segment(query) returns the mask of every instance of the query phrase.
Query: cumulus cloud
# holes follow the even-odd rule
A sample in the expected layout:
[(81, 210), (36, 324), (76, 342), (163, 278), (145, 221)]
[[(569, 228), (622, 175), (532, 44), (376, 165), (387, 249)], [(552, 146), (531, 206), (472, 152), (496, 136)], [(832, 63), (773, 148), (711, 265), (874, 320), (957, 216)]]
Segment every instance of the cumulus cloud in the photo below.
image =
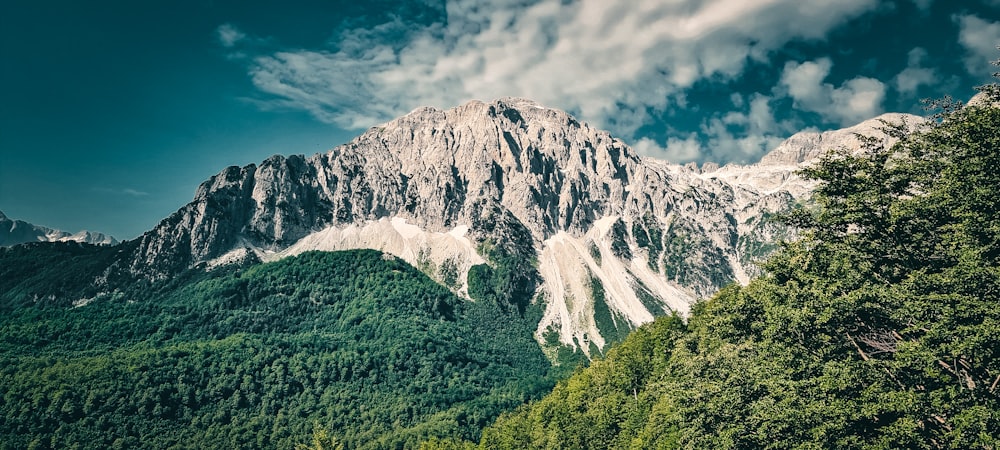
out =
[(216, 29), (216, 34), (220, 44), (227, 48), (235, 46), (238, 42), (246, 38), (246, 34), (241, 31), (233, 25), (227, 23), (220, 26)]
[(638, 139), (632, 147), (640, 154), (647, 156), (677, 163), (684, 163), (698, 160), (703, 156), (704, 150), (702, 146), (700, 138), (697, 133), (690, 133), (684, 137), (672, 136), (668, 138), (665, 146), (660, 145), (652, 139), (645, 137)]
[[(747, 162), (755, 160), (781, 143), (794, 126), (788, 121), (777, 122), (770, 104), (774, 98), (757, 93), (750, 97), (746, 112), (734, 111), (706, 120), (701, 127), (701, 133), (709, 139), (707, 147), (712, 160)], [(740, 100), (736, 105), (744, 103)]]
[(927, 56), (927, 52), (922, 48), (918, 47), (911, 50), (908, 54), (908, 66), (893, 79), (894, 88), (903, 95), (911, 96), (917, 93), (918, 89), (922, 86), (927, 85), (932, 85), (938, 82), (938, 76), (935, 70), (921, 66)]
[(663, 147), (648, 138), (639, 139), (634, 147), (640, 153), (677, 163), (696, 161), (751, 162), (778, 146), (788, 134), (794, 130), (795, 124), (788, 120), (779, 121), (775, 119), (775, 115), (771, 105), (775, 98), (757, 93), (746, 98), (736, 93), (731, 98), (735, 111), (715, 114), (704, 120), (697, 133), (678, 134), (674, 133), (668, 137)]
[(858, 77), (847, 81), (838, 87), (824, 81), (830, 73), (832, 62), (827, 57), (818, 60), (801, 63), (789, 62), (785, 65), (778, 90), (786, 92), (794, 101), (795, 106), (799, 109), (820, 114), (824, 120), (846, 126), (852, 125), (881, 113), (886, 87), (881, 81), (866, 77)]
[(975, 76), (988, 76), (992, 71), (991, 62), (998, 59), (998, 52), (997, 47), (1000, 43), (1000, 22), (990, 22), (973, 15), (955, 16), (955, 20), (960, 26), (959, 41), (965, 48), (967, 52), (965, 63), (968, 72)]
[[(255, 57), (250, 73), (258, 89), (272, 96), (271, 105), (307, 110), (320, 120), (352, 128), (364, 128), (424, 105), (447, 107), (475, 98), (487, 100), (503, 96), (522, 96), (573, 112), (585, 120), (627, 137), (649, 121), (649, 114), (683, 102), (685, 91), (701, 79), (730, 80), (739, 76), (750, 61), (767, 62), (775, 50), (793, 40), (822, 39), (828, 31), (845, 21), (878, 7), (878, 0), (675, 0), (637, 0), (626, 3), (591, 0), (568, 2), (557, 0), (502, 0), (487, 3), (476, 0), (448, 1), (446, 23), (408, 30), (398, 39), (383, 39), (378, 29), (346, 30), (329, 48), (286, 51)], [(860, 91), (868, 87), (861, 81), (846, 88)], [(694, 147), (671, 147), (682, 153)]]

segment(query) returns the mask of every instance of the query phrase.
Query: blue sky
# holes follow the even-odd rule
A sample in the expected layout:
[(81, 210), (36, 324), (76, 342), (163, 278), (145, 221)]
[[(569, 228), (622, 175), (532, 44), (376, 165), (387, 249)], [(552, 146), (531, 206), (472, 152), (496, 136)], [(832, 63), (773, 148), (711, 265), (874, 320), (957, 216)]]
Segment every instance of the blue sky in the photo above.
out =
[(593, 125), (610, 130), (644, 154), (679, 162), (752, 162), (795, 131), (844, 127), (886, 111), (922, 113), (919, 99), (947, 95), (968, 100), (977, 85), (990, 81), (1000, 42), (1000, 0), (548, 0), (300, 1), (262, 2), (221, 0), (49, 2), (17, 0), (5, 4), (0, 24), (0, 211), (11, 217), (69, 231), (88, 229), (133, 239), (190, 200), (198, 184), (227, 166), (258, 162), (273, 154), (314, 154), (345, 142), (365, 129), (424, 105), (446, 108), (472, 100), (521, 95), (570, 112)]

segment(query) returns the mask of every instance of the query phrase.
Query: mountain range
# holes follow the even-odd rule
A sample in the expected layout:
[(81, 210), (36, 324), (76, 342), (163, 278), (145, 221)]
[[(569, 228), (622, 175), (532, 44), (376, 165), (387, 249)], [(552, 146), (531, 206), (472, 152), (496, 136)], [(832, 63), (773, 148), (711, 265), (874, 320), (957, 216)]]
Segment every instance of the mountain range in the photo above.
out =
[(996, 239), (993, 187), (995, 109), (959, 111), (940, 123), (901, 114), (887, 114), (840, 131), (797, 133), (753, 165), (679, 165), (639, 156), (625, 143), (566, 114), (520, 98), (441, 109), (424, 108), (369, 130), (350, 142), (317, 155), (272, 156), (261, 163), (230, 167), (200, 184), (193, 200), (139, 238), (112, 246), (67, 242), (33, 242), (0, 249), (0, 429), (13, 430), (0, 448), (172, 448), (205, 447), (298, 448), (313, 426), (315, 443), (334, 436), (348, 448), (474, 448), (558, 447), (603, 448), (720, 447), (819, 442), (818, 447), (844, 448), (892, 434), (891, 448), (925, 448), (924, 435), (987, 442), (993, 402), (998, 378), (994, 353)]
[(113, 237), (102, 233), (83, 230), (74, 234), (33, 224), (20, 220), (10, 219), (0, 211), (0, 247), (5, 247), (32, 242), (64, 242), (71, 241), (99, 245), (115, 245), (120, 242)]
[(377, 249), (408, 261), (464, 298), (470, 298), (469, 272), (481, 265), (496, 266), (497, 252), (528, 262), (519, 282), (527, 301), (545, 308), (535, 339), (577, 347), (589, 355), (638, 326), (671, 311), (685, 314), (691, 303), (733, 282), (746, 283), (757, 271), (756, 262), (790, 234), (786, 226), (767, 219), (806, 200), (811, 187), (795, 171), (833, 149), (860, 149), (859, 133), (890, 140), (880, 129), (884, 123), (903, 123), (914, 128), (925, 120), (913, 115), (888, 114), (840, 131), (798, 133), (752, 165), (679, 165), (643, 157), (610, 133), (590, 127), (564, 112), (521, 98), (504, 98), (488, 103), (475, 101), (447, 110), (423, 108), (367, 131), (350, 142), (318, 155), (272, 156), (259, 164), (229, 167), (200, 185), (193, 200), (136, 240), (131, 257), (118, 268), (153, 281), (201, 264), (209, 268), (236, 262), (272, 261), (311, 250)]

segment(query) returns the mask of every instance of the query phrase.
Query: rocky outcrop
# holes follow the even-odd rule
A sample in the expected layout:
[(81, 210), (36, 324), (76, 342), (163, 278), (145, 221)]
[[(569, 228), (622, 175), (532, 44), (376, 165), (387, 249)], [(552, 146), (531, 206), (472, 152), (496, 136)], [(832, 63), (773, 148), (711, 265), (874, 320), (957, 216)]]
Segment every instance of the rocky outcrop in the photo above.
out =
[(809, 185), (793, 174), (797, 168), (832, 148), (849, 146), (855, 132), (870, 132), (876, 121), (838, 132), (798, 134), (753, 166), (698, 167), (677, 165), (640, 157), (625, 143), (566, 114), (523, 99), (506, 98), (489, 103), (475, 101), (449, 110), (422, 108), (366, 132), (348, 143), (314, 156), (274, 156), (258, 165), (230, 167), (200, 185), (193, 200), (140, 238), (131, 271), (156, 279), (202, 262), (218, 264), (251, 254), (265, 261), (311, 249), (379, 248), (409, 261), (465, 295), (465, 272), (488, 259), (480, 247), (486, 243), (532, 249), (540, 279), (535, 302), (544, 302), (546, 311), (538, 333), (556, 332), (564, 343), (600, 350), (616, 329), (630, 329), (670, 310), (685, 313), (689, 304), (729, 283), (746, 281), (756, 271), (754, 263), (788, 232), (767, 217), (784, 210), (808, 193)]

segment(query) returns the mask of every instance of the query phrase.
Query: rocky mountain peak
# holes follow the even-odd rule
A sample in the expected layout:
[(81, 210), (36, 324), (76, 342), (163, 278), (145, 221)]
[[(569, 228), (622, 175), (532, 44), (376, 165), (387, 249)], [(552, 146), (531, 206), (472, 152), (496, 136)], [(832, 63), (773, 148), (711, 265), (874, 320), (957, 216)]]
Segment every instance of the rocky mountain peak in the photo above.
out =
[(458, 222), (468, 222), (473, 210), (440, 207), (442, 203), (461, 205), (496, 204), (510, 210), (528, 225), (537, 239), (543, 240), (561, 229), (585, 229), (604, 210), (609, 199), (624, 196), (624, 187), (639, 163), (639, 158), (628, 146), (608, 133), (590, 128), (563, 112), (542, 107), (526, 99), (506, 98), (489, 103), (474, 101), (449, 110), (422, 108), (366, 132), (350, 143), (332, 150), (327, 155), (330, 164), (352, 161), (362, 165), (366, 174), (379, 174), (380, 179), (401, 178), (397, 186), (404, 198), (400, 213), (433, 229), (444, 229)]
[(0, 211), (0, 247), (4, 247), (33, 242), (62, 242), (71, 241), (99, 245), (117, 245), (118, 240), (106, 234), (84, 230), (74, 234), (59, 230), (33, 224), (20, 220), (9, 219), (4, 213)]
[(925, 118), (911, 114), (895, 113), (887, 113), (847, 128), (823, 132), (807, 131), (796, 133), (761, 159), (760, 165), (785, 166), (794, 166), (815, 160), (831, 149), (846, 149), (850, 151), (856, 151), (861, 149), (862, 143), (858, 136), (881, 136), (884, 140), (892, 139), (882, 131), (888, 126), (902, 125), (911, 130), (920, 126), (926, 122)]
[(796, 170), (809, 164), (831, 151), (858, 152), (864, 147), (860, 136), (874, 137), (886, 145), (891, 145), (896, 139), (885, 133), (888, 126), (901, 126), (907, 132), (916, 131), (927, 123), (927, 119), (909, 114), (887, 113), (847, 128), (822, 132), (814, 131), (805, 131), (796, 133), (764, 156), (758, 163), (747, 165), (731, 165), (721, 166), (706, 163), (699, 172), (700, 176), (720, 180), (759, 192), (773, 192), (785, 191), (797, 198), (805, 196), (812, 190), (813, 184), (796, 176)]
[(686, 167), (641, 157), (622, 141), (567, 114), (522, 98), (504, 98), (489, 102), (473, 101), (451, 109), (421, 108), (365, 132), (349, 142), (317, 155), (274, 156), (258, 164), (227, 168), (200, 185), (193, 200), (140, 238), (130, 269), (155, 279), (200, 263), (215, 265), (246, 259), (271, 260), (309, 250), (378, 249), (406, 260), (462, 295), (470, 296), (466, 275), (474, 266), (493, 263), (489, 249), (499, 246), (519, 258), (533, 261), (518, 284), (535, 292), (534, 301), (544, 304), (545, 314), (538, 328), (538, 338), (554, 332), (562, 343), (597, 352), (618, 334), (669, 311), (686, 312), (691, 302), (735, 281), (745, 282), (756, 270), (755, 265), (788, 230), (766, 217), (788, 208), (810, 189), (792, 173), (798, 166), (830, 149), (847, 145), (856, 132), (878, 132), (872, 122), (836, 132), (798, 134), (754, 166)]

